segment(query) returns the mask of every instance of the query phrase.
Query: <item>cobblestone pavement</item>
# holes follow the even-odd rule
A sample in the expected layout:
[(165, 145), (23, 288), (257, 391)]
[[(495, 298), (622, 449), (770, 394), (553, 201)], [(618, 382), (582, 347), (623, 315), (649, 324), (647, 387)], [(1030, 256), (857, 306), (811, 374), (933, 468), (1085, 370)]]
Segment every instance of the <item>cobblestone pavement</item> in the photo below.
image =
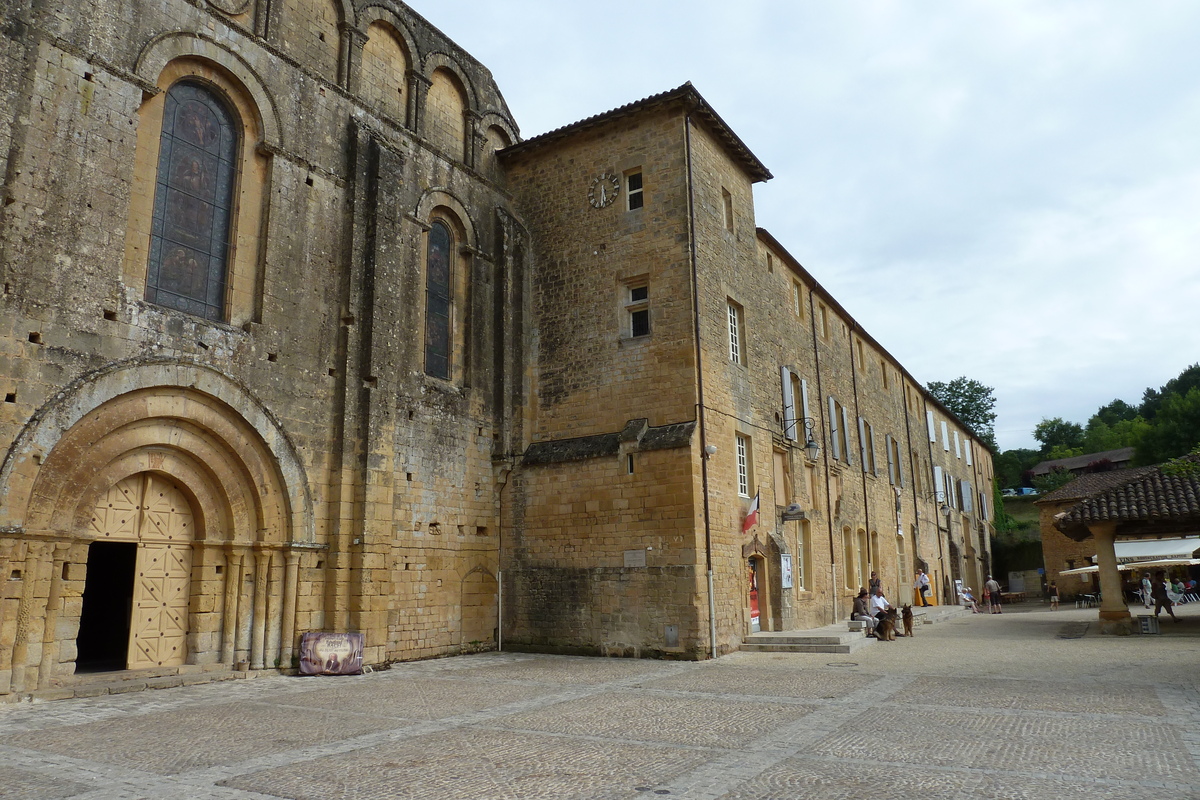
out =
[(875, 644), (849, 655), (742, 653), (702, 663), (594, 659), (502, 653), (411, 663), (361, 677), (332, 679), (276, 677), (0, 708), (0, 798), (103, 800), (122, 798), (305, 798), (572, 799), (677, 797), (715, 800), (1053, 798), (1057, 800), (1101, 800), (1150, 797), (1200, 798), (1200, 610), (1180, 608), (1181, 624), (1164, 621), (1161, 636), (1102, 637), (1095, 634), (1095, 609), (1051, 612), (1030, 604), (1001, 615), (967, 616), (918, 629), (914, 638)]

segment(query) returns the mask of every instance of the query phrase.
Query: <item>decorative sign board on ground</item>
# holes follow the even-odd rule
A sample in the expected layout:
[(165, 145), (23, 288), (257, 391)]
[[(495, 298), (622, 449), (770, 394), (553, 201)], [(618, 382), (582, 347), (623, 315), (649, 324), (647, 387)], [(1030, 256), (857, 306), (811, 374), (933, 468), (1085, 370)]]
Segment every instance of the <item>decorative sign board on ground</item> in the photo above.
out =
[(300, 665), (300, 675), (357, 675), (362, 673), (364, 640), (364, 635), (360, 633), (340, 633), (310, 632), (304, 634), (301, 642)]

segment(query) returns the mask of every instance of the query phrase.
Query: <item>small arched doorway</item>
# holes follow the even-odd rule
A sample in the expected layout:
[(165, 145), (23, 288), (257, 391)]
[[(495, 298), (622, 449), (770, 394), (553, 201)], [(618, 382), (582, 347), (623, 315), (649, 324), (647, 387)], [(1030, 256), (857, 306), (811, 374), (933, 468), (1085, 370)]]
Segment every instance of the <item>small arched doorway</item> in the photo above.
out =
[(95, 506), (87, 532), (95, 539), (90, 543), (77, 644), (77, 671), (89, 671), (177, 666), (186, 662), (194, 519), (190, 503), (182, 491), (160, 473), (141, 472), (122, 479), (108, 489)]

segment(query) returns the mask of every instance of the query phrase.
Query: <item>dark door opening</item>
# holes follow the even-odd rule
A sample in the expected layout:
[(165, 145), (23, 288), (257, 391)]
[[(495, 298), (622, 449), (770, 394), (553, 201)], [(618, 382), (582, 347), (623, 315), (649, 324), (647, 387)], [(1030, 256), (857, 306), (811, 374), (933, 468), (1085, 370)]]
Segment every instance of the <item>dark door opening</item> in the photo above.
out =
[(127, 664), (137, 553), (137, 543), (95, 542), (89, 546), (86, 578), (77, 644), (76, 672), (94, 672), (126, 669)]

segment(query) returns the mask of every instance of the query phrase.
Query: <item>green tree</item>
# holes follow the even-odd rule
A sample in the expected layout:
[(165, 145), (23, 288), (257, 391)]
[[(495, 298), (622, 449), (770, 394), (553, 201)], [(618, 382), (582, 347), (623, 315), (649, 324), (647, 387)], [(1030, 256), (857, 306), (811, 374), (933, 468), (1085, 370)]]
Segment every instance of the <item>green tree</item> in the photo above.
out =
[(1084, 439), (1084, 428), (1076, 423), (1068, 422), (1059, 417), (1045, 418), (1034, 428), (1033, 435), (1042, 445), (1041, 453), (1048, 458), (1067, 457), (1050, 455), (1058, 447), (1060, 452), (1082, 447)]
[(1090, 428), (1093, 423), (1100, 422), (1110, 426), (1122, 421), (1132, 420), (1140, 414), (1137, 408), (1120, 399), (1115, 399), (1108, 404), (1099, 408), (1095, 415), (1089, 420), (1088, 427)]
[(994, 436), (994, 423), (997, 416), (994, 410), (995, 404), (994, 389), (985, 385), (978, 381), (964, 376), (945, 382), (933, 381), (926, 386), (929, 392), (944, 406), (979, 435), (993, 450), (997, 449)]
[(1025, 472), (1042, 460), (1041, 452), (1031, 449), (1012, 449), (1001, 452), (994, 460), (994, 470), (996, 486), (1000, 488), (1014, 488), (1023, 485)]
[(1158, 390), (1147, 388), (1144, 393), (1142, 403), (1139, 412), (1146, 420), (1153, 421), (1159, 412), (1167, 397), (1172, 394), (1185, 395), (1193, 388), (1200, 388), (1200, 362), (1186, 368), (1177, 376), (1166, 383)]
[(1082, 453), (1094, 453), (1128, 447), (1136, 447), (1142, 436), (1151, 426), (1141, 416), (1120, 420), (1108, 425), (1096, 414), (1089, 422), (1084, 434)]
[(1163, 398), (1153, 421), (1140, 438), (1135, 456), (1136, 462), (1141, 465), (1155, 464), (1189, 453), (1200, 441), (1200, 386), (1188, 390), (1186, 394), (1170, 393)]
[(1033, 486), (1041, 493), (1047, 493), (1057, 489), (1076, 479), (1077, 476), (1071, 472), (1060, 467), (1055, 467), (1046, 474), (1033, 479)]

